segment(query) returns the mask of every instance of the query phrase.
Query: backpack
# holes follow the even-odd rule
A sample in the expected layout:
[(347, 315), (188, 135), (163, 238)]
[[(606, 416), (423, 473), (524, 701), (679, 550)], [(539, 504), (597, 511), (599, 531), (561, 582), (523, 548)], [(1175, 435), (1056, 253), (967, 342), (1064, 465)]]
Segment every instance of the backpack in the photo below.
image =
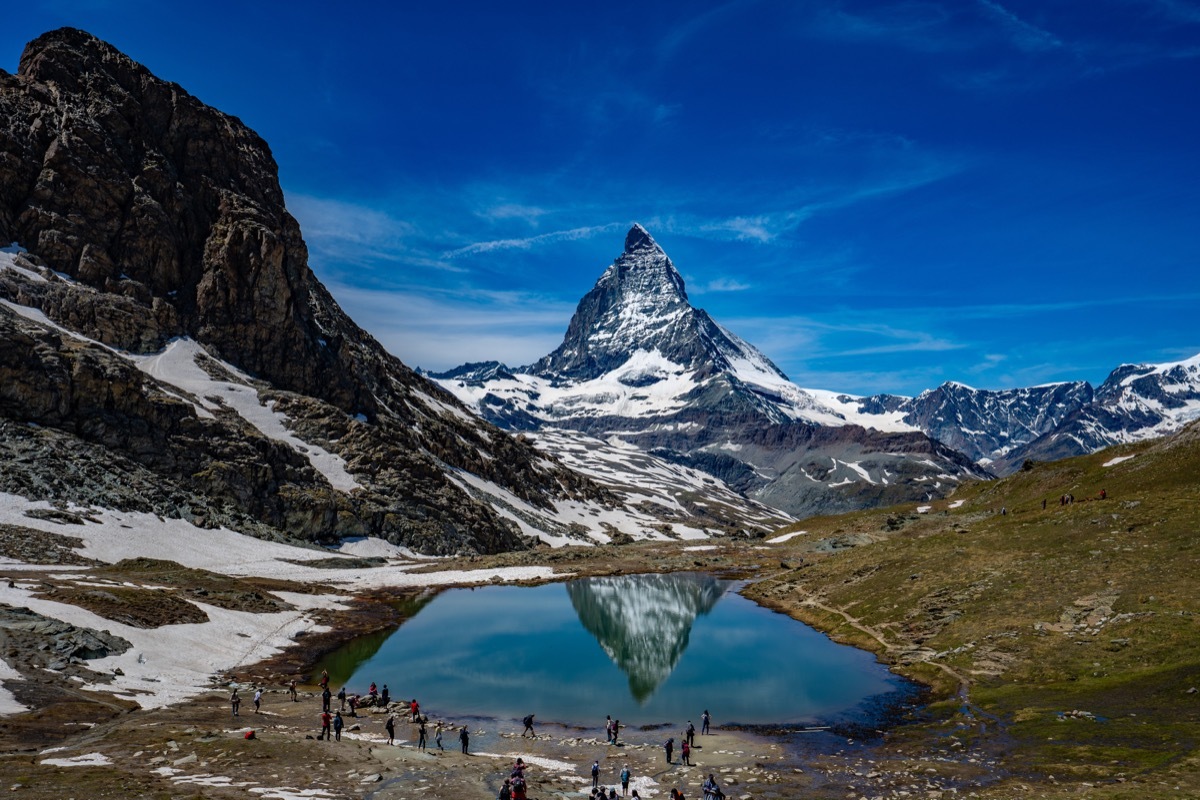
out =
[(533, 715), (529, 715), (524, 718), (523, 722), (525, 726), (530, 727), (532, 726), (532, 722), (534, 717)]

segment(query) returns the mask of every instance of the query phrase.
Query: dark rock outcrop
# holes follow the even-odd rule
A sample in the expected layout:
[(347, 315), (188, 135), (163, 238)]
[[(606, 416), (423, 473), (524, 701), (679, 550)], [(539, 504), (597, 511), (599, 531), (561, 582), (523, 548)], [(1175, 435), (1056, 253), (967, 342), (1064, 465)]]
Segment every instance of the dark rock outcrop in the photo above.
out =
[[(324, 541), (346, 533), (372, 533), (427, 552), (494, 551), (528, 546), (515, 527), (466, 493), (450, 476), (462, 471), (477, 475), (535, 506), (548, 508), (556, 497), (608, 499), (598, 487), (515, 439), (471, 418), (452, 396), (403, 365), (347, 317), (311, 272), (299, 226), (286, 208), (274, 161), (265, 141), (235, 118), (215, 110), (84, 31), (61, 28), (28, 44), (16, 75), (0, 72), (0, 243), (25, 247), (24, 272), (0, 269), (0, 298), (40, 311), (55, 323), (98, 344), (59, 335), (0, 307), (0, 416), (54, 428), (105, 451), (105, 459), (138, 464), (187, 494), (182, 506), (219, 507), (218, 517), (257, 534), (264, 525), (282, 534)], [(176, 390), (148, 377), (104, 346), (129, 353), (154, 353), (179, 336), (199, 341), (210, 354), (248, 374), (261, 398), (273, 400), (310, 442), (342, 456), (363, 490), (337, 491), (295, 451), (230, 418), (201, 419)]]

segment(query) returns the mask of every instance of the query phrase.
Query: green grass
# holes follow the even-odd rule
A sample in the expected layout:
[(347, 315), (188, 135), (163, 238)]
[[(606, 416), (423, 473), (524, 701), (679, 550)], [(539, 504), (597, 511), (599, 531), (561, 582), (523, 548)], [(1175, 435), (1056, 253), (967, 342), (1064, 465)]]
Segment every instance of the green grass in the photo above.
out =
[[(877, 651), (903, 671), (933, 686), (936, 698), (951, 698), (958, 684), (934, 665), (947, 667), (969, 681), (971, 702), (997, 718), (1011, 742), (1009, 759), (1019, 770), (1081, 780), (1107, 780), (1118, 774), (1151, 774), (1193, 763), (1200, 740), (1200, 693), (1187, 693), (1200, 679), (1200, 422), (1176, 436), (1055, 463), (1034, 464), (1002, 480), (967, 484), (927, 514), (917, 514), (915, 505), (804, 520), (788, 529), (810, 532), (777, 548), (782, 561), (803, 566), (762, 580), (746, 591), (751, 597), (792, 612), (845, 641)], [(853, 618), (885, 639), (886, 647), (836, 614), (800, 604), (814, 599)], [(955, 716), (956, 701), (931, 705), (934, 728)], [(1059, 712), (1085, 709), (1105, 721), (1059, 720)], [(830, 552), (830, 540), (868, 542)], [(1077, 502), (1060, 506), (1059, 497), (1070, 492)], [(1105, 468), (1116, 455), (1134, 457)]]

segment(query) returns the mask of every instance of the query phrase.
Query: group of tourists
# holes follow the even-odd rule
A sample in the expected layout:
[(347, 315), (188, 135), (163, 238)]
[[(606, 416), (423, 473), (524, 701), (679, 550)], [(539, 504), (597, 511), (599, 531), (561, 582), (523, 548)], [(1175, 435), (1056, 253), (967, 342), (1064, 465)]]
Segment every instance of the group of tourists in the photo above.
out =
[[(320, 729), (317, 739), (327, 741), (340, 741), (342, 731), (345, 725), (341, 712), (348, 712), (348, 716), (357, 717), (358, 708), (376, 706), (390, 710), (384, 726), (387, 734), (387, 744), (395, 745), (396, 712), (390, 708), (393, 704), (388, 685), (384, 683), (381, 690), (375, 682), (371, 682), (365, 695), (348, 693), (344, 685), (336, 695), (338, 706), (336, 711), (332, 707), (333, 697), (329, 685), (330, 678), (327, 671), (323, 670), (319, 681), (321, 702)], [(417, 750), (427, 750), (429, 717), (421, 715), (418, 699), (414, 698), (409, 702), (400, 703), (401, 711), (407, 711), (409, 721), (417, 726)], [(434, 743), (438, 749), (444, 751), (443, 738), (444, 724), (439, 721), (434, 728)], [(463, 753), (467, 753), (469, 737), (464, 725), (460, 733)], [(297, 701), (296, 680), (288, 682), (288, 691), (293, 701)], [(235, 688), (231, 701), (234, 705), (234, 714), (237, 714), (237, 692)], [(255, 708), (257, 713), (262, 693), (260, 689), (255, 696)]]
[[(357, 716), (357, 708), (372, 705), (389, 707), (391, 703), (390, 691), (385, 683), (381, 691), (373, 681), (364, 696), (348, 694), (344, 686), (337, 692), (338, 708), (333, 710), (328, 671), (322, 671), (320, 682), (321, 694), (321, 707), (319, 740), (340, 742), (345, 723), (341, 713), (348, 710), (350, 716)], [(616, 800), (629, 797), (640, 800), (639, 790), (629, 788), (632, 772), (626, 763), (619, 772), (620, 795), (615, 785), (607, 789), (600, 785), (600, 763), (596, 759), (591, 766), (592, 790), (588, 800)], [(499, 793), (499, 800), (527, 800), (528, 782), (526, 775), (527, 766), (521, 758), (517, 758), (509, 776), (505, 779)], [(417, 749), (426, 751), (428, 734), (428, 716), (422, 716), (418, 702), (414, 697), (409, 703), (401, 703), (401, 709), (407, 709), (410, 722), (417, 726)], [(690, 719), (681, 735), (681, 764), (692, 767), (691, 755), (697, 730)], [(724, 796), (711, 772), (702, 787), (705, 800), (723, 800)], [(609, 715), (605, 720), (606, 742), (611, 745), (617, 745), (622, 724)], [(395, 745), (396, 712), (392, 709), (384, 724), (389, 745)], [(462, 754), (469, 755), (470, 733), (464, 724), (458, 731)], [(521, 719), (524, 727), (521, 736), (529, 735), (536, 738), (533, 713)], [(444, 751), (442, 740), (444, 725), (438, 721), (434, 730), (434, 741), (438, 749)], [(702, 734), (710, 734), (711, 715), (706, 708), (700, 718)], [(676, 737), (669, 737), (664, 744), (667, 762), (672, 763)], [(240, 702), (238, 691), (235, 687), (230, 697), (233, 715), (238, 715)], [(297, 701), (296, 680), (287, 683), (290, 699)], [(263, 692), (260, 688), (254, 695), (255, 713), (259, 712)], [(672, 788), (669, 797), (673, 800), (686, 800), (682, 791)]]
[(527, 800), (527, 784), (525, 776), (526, 766), (522, 758), (518, 757), (512, 769), (509, 777), (505, 779), (498, 796), (499, 800)]

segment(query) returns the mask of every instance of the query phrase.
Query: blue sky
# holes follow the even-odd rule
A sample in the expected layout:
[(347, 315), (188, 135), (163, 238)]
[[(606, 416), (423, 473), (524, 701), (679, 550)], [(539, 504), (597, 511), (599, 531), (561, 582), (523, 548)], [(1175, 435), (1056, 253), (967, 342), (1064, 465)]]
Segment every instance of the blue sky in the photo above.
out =
[(527, 364), (557, 346), (578, 301), (620, 251), (628, 225), (639, 220), (657, 238), (684, 276), (692, 303), (765, 352), (799, 385), (861, 393), (914, 393), (950, 379), (989, 389), (1081, 378), (1097, 383), (1118, 363), (1176, 360), (1200, 353), (1200, 0), (970, 0), (693, 2), (185, 3), (28, 0), (7, 11), (0, 37), (0, 67), (14, 72), (24, 42), (62, 24), (88, 29), (204, 101), (241, 118), (271, 143), (291, 211), (302, 223), (314, 270), (352, 317), (410, 365), (439, 369), (478, 359)]

